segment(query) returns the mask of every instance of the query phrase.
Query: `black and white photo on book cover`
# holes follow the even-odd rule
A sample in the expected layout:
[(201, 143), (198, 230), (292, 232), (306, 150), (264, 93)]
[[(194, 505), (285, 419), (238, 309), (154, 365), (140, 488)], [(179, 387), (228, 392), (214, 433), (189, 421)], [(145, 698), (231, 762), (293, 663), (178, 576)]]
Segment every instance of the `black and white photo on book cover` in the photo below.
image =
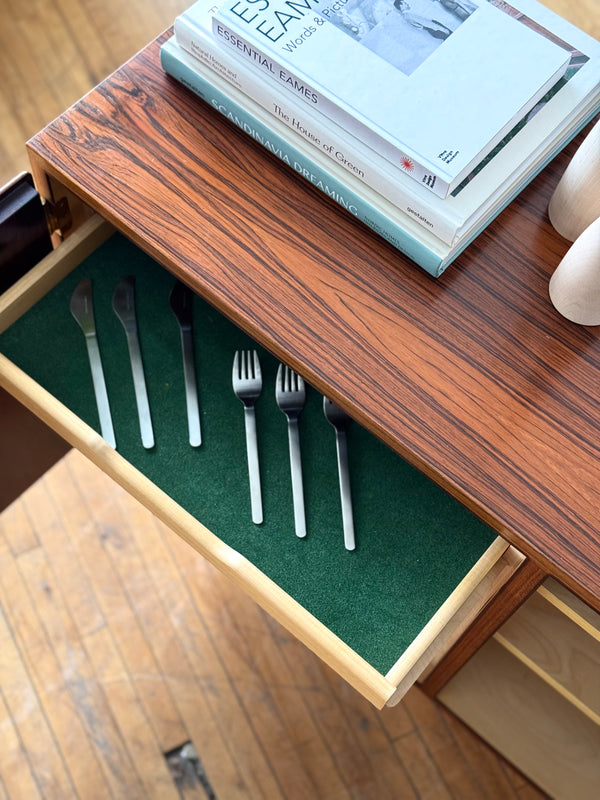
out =
[(334, 0), (318, 12), (342, 31), (405, 74), (410, 75), (418, 67), (477, 9), (477, 5), (469, 0)]

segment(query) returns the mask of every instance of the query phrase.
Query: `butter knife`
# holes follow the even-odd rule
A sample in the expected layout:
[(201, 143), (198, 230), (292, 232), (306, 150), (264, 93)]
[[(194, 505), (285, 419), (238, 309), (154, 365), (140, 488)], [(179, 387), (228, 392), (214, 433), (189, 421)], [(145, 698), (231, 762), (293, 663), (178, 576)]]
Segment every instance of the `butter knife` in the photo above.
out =
[(191, 446), (196, 447), (201, 445), (201, 428), (194, 353), (192, 322), (193, 322), (193, 292), (179, 280), (173, 288), (170, 297), (170, 306), (179, 324), (182, 351), (188, 426), (189, 442)]
[(126, 336), (132, 372), (142, 443), (146, 449), (152, 448), (155, 444), (144, 372), (140, 346), (135, 308), (135, 280), (134, 276), (128, 276), (119, 283), (114, 292), (112, 302), (113, 309), (123, 326)]
[(85, 278), (77, 286), (72, 295), (70, 303), (70, 311), (84, 334), (91, 371), (94, 392), (97, 406), (102, 436), (112, 448), (116, 448), (116, 443), (102, 364), (96, 331), (92, 293), (92, 283), (90, 278)]
[(355, 550), (355, 533), (348, 459), (347, 430), (351, 421), (349, 415), (335, 403), (325, 396), (323, 402), (323, 409), (325, 417), (335, 430), (341, 503), (342, 507), (342, 516), (344, 539), (346, 550)]

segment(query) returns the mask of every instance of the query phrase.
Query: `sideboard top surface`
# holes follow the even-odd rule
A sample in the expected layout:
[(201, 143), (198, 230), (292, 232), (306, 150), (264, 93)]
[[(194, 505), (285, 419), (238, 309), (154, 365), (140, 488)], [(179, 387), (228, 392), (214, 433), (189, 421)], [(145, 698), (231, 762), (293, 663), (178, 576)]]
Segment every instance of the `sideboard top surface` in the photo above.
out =
[(600, 608), (600, 403), (600, 344), (597, 328), (578, 327), (557, 315), (548, 298), (548, 279), (570, 245), (551, 228), (546, 211), (551, 194), (579, 140), (567, 147), (436, 281), (162, 71), (158, 48), (166, 32), (27, 143), (36, 178), (46, 173), (73, 192), (277, 356), (302, 372), (314, 387), (339, 401), (361, 423), (490, 523), (498, 532)]

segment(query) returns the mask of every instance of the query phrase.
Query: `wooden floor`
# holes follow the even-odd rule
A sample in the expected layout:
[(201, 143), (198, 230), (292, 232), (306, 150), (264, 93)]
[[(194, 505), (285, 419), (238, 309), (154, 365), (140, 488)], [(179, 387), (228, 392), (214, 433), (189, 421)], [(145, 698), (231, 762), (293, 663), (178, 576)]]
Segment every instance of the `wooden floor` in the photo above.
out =
[[(377, 712), (159, 522), (81, 456), (73, 451), (0, 516), (0, 800), (142, 798), (179, 798), (337, 800), (401, 800), (405, 798), (472, 800), (538, 800), (543, 796), (451, 716), (414, 688), (397, 708)], [(28, 166), (23, 142), (168, 25), (188, 0), (0, 0), (0, 186)], [(548, 4), (596, 36), (600, 33), (597, 0), (548, 0)], [(11, 468), (11, 453), (1, 452), (0, 481)]]
[[(0, 799), (22, 800), (79, 798), (83, 800), (200, 798), (280, 800), (378, 800), (410, 798), (496, 800), (543, 797), (465, 727), (415, 688), (398, 707), (377, 712), (314, 656), (81, 454), (72, 451), (0, 516)], [(170, 759), (189, 780), (178, 786), (165, 756), (191, 741), (209, 783), (203, 788), (194, 760)]]

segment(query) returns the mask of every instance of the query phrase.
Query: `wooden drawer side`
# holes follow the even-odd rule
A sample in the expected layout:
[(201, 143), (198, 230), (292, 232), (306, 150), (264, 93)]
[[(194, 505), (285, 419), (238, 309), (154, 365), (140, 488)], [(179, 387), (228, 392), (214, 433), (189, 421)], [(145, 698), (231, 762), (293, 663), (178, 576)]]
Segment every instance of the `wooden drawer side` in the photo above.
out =
[(488, 604), (498, 590), (516, 570), (524, 557), (498, 536), (487, 551), (465, 577), (408, 648), (386, 676), (397, 688), (387, 705), (393, 706), (398, 703), (416, 679), (424, 679), (435, 667), (474, 620), (484, 606)]

